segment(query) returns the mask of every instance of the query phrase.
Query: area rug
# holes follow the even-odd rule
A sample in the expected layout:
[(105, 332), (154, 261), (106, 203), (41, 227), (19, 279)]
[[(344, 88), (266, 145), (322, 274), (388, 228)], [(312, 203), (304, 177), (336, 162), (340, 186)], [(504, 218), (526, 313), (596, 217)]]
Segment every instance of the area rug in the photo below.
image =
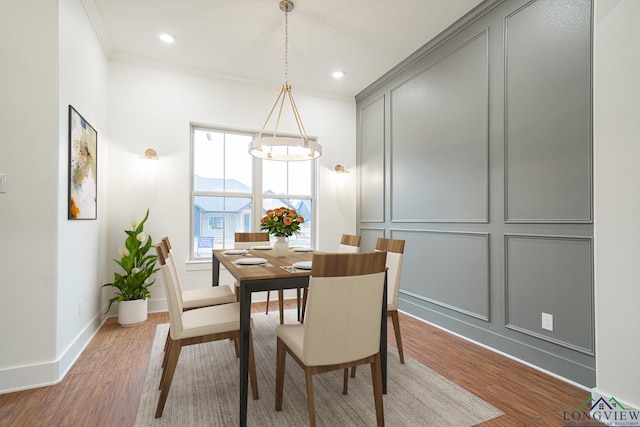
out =
[[(161, 374), (161, 365), (168, 324), (160, 324), (157, 328), (136, 421), (136, 427), (155, 426), (235, 426), (239, 424), (239, 360), (235, 355), (233, 343), (227, 340), (183, 347), (162, 417), (155, 420), (154, 415), (159, 393), (158, 386)], [(383, 398), (385, 422), (389, 427), (402, 426), (472, 426), (502, 415), (502, 412), (425, 366), (405, 355), (405, 365), (400, 364), (396, 347), (388, 346), (388, 374), (387, 393)], [(253, 334), (260, 400), (253, 401), (249, 391), (248, 426), (304, 426), (309, 424), (304, 371), (287, 355), (282, 412), (276, 412), (274, 408), (276, 340), (275, 329), (278, 319), (277, 313), (252, 315), (254, 322)], [(372, 387), (369, 367), (358, 368), (357, 377), (349, 380), (349, 395), (342, 395), (342, 371), (337, 371), (314, 376), (314, 386), (317, 426), (376, 426)], [(295, 310), (286, 310), (286, 323), (295, 322)]]

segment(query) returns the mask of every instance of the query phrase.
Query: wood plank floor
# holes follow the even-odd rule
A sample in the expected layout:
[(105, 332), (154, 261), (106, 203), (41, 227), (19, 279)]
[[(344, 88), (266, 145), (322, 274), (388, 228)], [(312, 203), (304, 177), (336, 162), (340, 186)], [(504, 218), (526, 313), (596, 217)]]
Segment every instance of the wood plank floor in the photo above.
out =
[[(131, 328), (120, 328), (115, 317), (108, 319), (61, 383), (56, 385), (32, 390), (0, 395), (0, 427), (67, 426), (94, 427), (133, 426), (143, 385), (156, 324), (168, 322), (167, 313), (155, 313), (142, 325)], [(486, 427), (541, 426), (563, 426), (563, 410), (578, 406), (589, 397), (589, 393), (564, 382), (400, 313), (400, 320), (405, 354), (419, 361), (503, 411), (505, 415), (480, 425)], [(264, 314), (265, 303), (255, 303), (252, 311)], [(392, 326), (389, 330), (389, 343), (395, 345)], [(277, 316), (277, 308), (272, 304), (269, 315)], [(388, 363), (399, 363), (391, 358)]]

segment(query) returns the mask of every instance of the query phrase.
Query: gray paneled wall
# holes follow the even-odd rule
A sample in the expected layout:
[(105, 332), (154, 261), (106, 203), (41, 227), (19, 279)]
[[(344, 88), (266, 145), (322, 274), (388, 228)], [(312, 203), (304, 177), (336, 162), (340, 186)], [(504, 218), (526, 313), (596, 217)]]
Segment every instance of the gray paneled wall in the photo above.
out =
[(385, 176), (384, 171), (384, 128), (385, 122), (384, 110), (385, 102), (382, 96), (369, 105), (360, 109), (359, 119), (362, 138), (363, 143), (359, 147), (359, 159), (358, 168), (359, 174), (360, 216), (363, 221), (380, 222), (384, 221)]
[(506, 220), (516, 222), (574, 222), (591, 220), (591, 113), (591, 86), (584, 83), (590, 81), (590, 10), (584, 6), (585, 1), (542, 1), (538, 0), (516, 11), (506, 17), (505, 75), (506, 187), (507, 191)]
[(470, 221), (487, 222), (488, 215), (488, 74), (487, 31), (484, 31), (423, 71), (391, 90), (391, 213), (393, 221)]
[[(358, 110), (358, 140), (359, 184), (358, 217), (363, 250), (372, 250), (378, 236), (406, 240), (400, 297), (400, 309), (590, 387), (595, 384), (594, 332), (591, 119), (591, 0), (487, 1), (357, 96)], [(553, 331), (542, 328), (542, 313), (553, 317)]]

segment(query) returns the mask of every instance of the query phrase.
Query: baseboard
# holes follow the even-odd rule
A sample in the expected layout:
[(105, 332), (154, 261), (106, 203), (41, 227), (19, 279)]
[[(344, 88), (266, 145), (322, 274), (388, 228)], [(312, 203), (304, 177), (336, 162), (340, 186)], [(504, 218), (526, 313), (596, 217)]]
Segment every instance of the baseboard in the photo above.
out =
[(0, 370), (0, 394), (4, 394), (47, 386), (54, 385), (62, 381), (85, 348), (91, 341), (100, 328), (105, 319), (102, 315), (102, 313), (98, 313), (92, 320), (55, 361), (9, 368)]
[(491, 351), (519, 363), (532, 368), (545, 374), (560, 380), (578, 388), (591, 392), (593, 389), (581, 384), (538, 366), (492, 347), (450, 330), (444, 327), (402, 310), (397, 310), (404, 314), (417, 320), (444, 331), (452, 335)]

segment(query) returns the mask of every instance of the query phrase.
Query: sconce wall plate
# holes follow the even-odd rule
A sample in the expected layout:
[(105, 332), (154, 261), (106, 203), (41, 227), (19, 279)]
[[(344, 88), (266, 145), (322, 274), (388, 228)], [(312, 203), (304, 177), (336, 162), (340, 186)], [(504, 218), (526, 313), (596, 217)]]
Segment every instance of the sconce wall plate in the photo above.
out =
[(144, 155), (140, 156), (140, 158), (150, 160), (159, 160), (159, 159), (155, 150), (150, 148), (149, 148), (145, 150)]
[(336, 164), (334, 168), (334, 171), (337, 173), (350, 173), (350, 171), (344, 168), (345, 167), (339, 164)]

